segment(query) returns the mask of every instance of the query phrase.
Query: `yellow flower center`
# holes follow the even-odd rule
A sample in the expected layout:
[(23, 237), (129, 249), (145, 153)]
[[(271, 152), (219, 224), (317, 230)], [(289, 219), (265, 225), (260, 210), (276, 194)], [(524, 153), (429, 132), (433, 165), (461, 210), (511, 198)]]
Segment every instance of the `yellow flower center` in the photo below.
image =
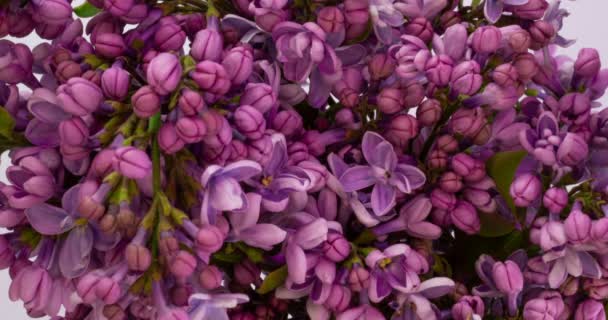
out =
[(392, 264), (392, 259), (388, 257), (386, 258), (385, 258), (379, 261), (379, 266), (382, 268), (386, 268), (391, 262)]
[(268, 177), (264, 177), (261, 181), (262, 184), (267, 187), (272, 183), (273, 179), (273, 177), (271, 176), (266, 176)]

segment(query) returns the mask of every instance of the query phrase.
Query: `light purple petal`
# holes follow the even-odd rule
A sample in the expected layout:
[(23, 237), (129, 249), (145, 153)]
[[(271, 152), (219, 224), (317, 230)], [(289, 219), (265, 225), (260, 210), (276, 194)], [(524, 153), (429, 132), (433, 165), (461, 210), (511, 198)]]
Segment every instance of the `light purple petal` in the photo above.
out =
[(422, 171), (416, 167), (409, 165), (399, 164), (393, 175), (396, 180), (402, 182), (396, 185), (402, 192), (406, 193), (410, 193), (415, 190), (423, 186), (426, 181), (426, 177)]
[(209, 198), (211, 206), (217, 210), (222, 211), (231, 211), (245, 208), (247, 200), (243, 192), (239, 183), (234, 179), (222, 176), (215, 179), (209, 191)]
[(284, 136), (276, 134), (272, 136), (273, 144), (273, 149), (271, 157), (264, 169), (264, 175), (269, 176), (273, 176), (277, 174), (287, 163), (288, 159), (287, 149), (285, 143)]
[(26, 217), (33, 228), (40, 233), (44, 235), (57, 235), (62, 234), (71, 229), (75, 223), (74, 219), (63, 209), (43, 203), (27, 209), (25, 211)]
[(497, 22), (500, 18), (502, 14), (504, 7), (503, 1), (501, 0), (486, 0), (484, 11), (485, 16), (489, 22), (493, 24)]
[(429, 222), (423, 222), (418, 222), (407, 226), (407, 233), (415, 237), (432, 240), (437, 239), (441, 236), (442, 232), (441, 228)]
[(387, 141), (385, 141), (375, 146), (373, 150), (367, 159), (369, 163), (373, 166), (378, 167), (390, 172), (393, 171), (397, 164), (397, 156), (392, 145)]
[(373, 165), (374, 160), (377, 156), (375, 153), (376, 147), (382, 143), (387, 141), (379, 134), (375, 132), (371, 131), (367, 131), (364, 135), (362, 141), (361, 149), (365, 159), (368, 163)]
[(548, 282), (550, 287), (553, 288), (558, 288), (565, 280), (568, 274), (566, 269), (566, 265), (562, 259), (558, 259), (554, 264), (548, 276)]
[(350, 66), (358, 63), (366, 57), (367, 53), (367, 49), (363, 46), (359, 44), (354, 44), (356, 45), (344, 46), (334, 49), (337, 56), (341, 61), (344, 67)]
[(39, 120), (45, 123), (52, 124), (58, 124), (64, 120), (71, 119), (72, 115), (67, 113), (59, 106), (50, 102), (44, 101), (39, 101), (28, 104), (28, 108), (31, 113)]
[(240, 211), (235, 211), (228, 214), (229, 219), (234, 231), (240, 231), (250, 227), (255, 226), (259, 218), (262, 198), (260, 194), (254, 193), (247, 193), (246, 196), (248, 200), (248, 205), (244, 210)]
[(425, 281), (420, 284), (419, 288), (419, 292), (429, 299), (432, 299), (440, 297), (449, 293), (454, 289), (455, 285), (454, 281), (449, 278), (443, 277), (436, 277)]
[(388, 213), (395, 205), (396, 193), (394, 188), (384, 183), (377, 183), (374, 187), (372, 192), (371, 201), (372, 208), (374, 212), (377, 216), (382, 216)]
[(367, 227), (372, 227), (381, 222), (370, 214), (370, 212), (365, 207), (359, 200), (355, 198), (351, 198), (349, 203), (359, 222)]
[(578, 253), (580, 261), (581, 261), (583, 269), (582, 275), (589, 278), (600, 279), (602, 275), (601, 269), (598, 263), (595, 258), (585, 251), (579, 251)]
[(307, 267), (306, 258), (305, 252), (297, 245), (288, 245), (286, 248), (285, 253), (287, 264), (289, 277), (293, 282), (297, 284), (301, 284), (305, 282), (306, 278)]
[(445, 31), (444, 38), (444, 46), (445, 54), (449, 56), (455, 61), (459, 61), (464, 55), (466, 51), (467, 47), (467, 40), (468, 34), (465, 26), (461, 24), (457, 24), (450, 27)]
[(345, 171), (339, 179), (343, 186), (345, 192), (351, 192), (363, 189), (368, 187), (372, 185), (376, 182), (376, 178), (372, 175), (372, 171), (371, 167), (367, 166), (354, 166)]
[(258, 224), (242, 231), (239, 238), (247, 244), (251, 246), (268, 250), (272, 249), (273, 246), (280, 243), (284, 240), (286, 236), (286, 232), (280, 228), (275, 225), (271, 224)]
[(93, 245), (94, 238), (91, 229), (86, 225), (84, 226), (75, 228), (70, 232), (61, 249), (59, 259), (59, 265), (61, 272), (66, 278), (71, 279), (81, 276), (86, 271), (90, 261), (90, 256)]
[(384, 274), (378, 271), (377, 274), (372, 274), (370, 281), (369, 292), (368, 290), (370, 300), (377, 303), (381, 301), (389, 295), (393, 291), (387, 280)]
[(295, 233), (294, 237), (294, 241), (301, 247), (305, 249), (311, 249), (317, 246), (323, 242), (327, 239), (327, 235), (328, 229), (327, 222), (324, 218), (319, 218), (314, 221), (302, 227)]
[(324, 81), (319, 70), (314, 70), (311, 75), (310, 80), (310, 89), (307, 100), (312, 107), (316, 108), (320, 108), (325, 106), (330, 95), (331, 90), (332, 86)]
[(527, 4), (530, 0), (503, 0), (504, 4), (509, 5), (515, 6)]
[(348, 168), (348, 166), (344, 161), (344, 160), (335, 154), (333, 153), (332, 153), (328, 155), (328, 159), (327, 159), (329, 167), (332, 172), (336, 177), (340, 177)]
[(241, 161), (234, 162), (228, 165), (223, 169), (222, 174), (225, 177), (231, 177), (239, 181), (245, 180), (254, 177), (262, 172), (262, 168), (257, 162), (248, 160), (239, 160)]

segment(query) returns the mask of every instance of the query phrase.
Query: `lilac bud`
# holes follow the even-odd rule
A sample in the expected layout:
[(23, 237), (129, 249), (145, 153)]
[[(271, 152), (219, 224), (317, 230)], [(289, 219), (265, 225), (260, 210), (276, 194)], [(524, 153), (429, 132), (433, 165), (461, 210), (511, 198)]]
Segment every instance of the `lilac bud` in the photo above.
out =
[(549, 221), (541, 228), (540, 243), (541, 248), (545, 251), (548, 251), (554, 248), (560, 247), (567, 243), (567, 237), (564, 225), (563, 223), (555, 221)]
[(453, 224), (459, 229), (463, 231), (468, 234), (475, 234), (479, 232), (481, 226), (480, 221), (475, 208), (471, 204), (466, 201), (459, 201), (454, 209), (450, 213), (450, 218)]
[(425, 88), (419, 83), (415, 81), (410, 81), (403, 89), (403, 105), (407, 108), (411, 108), (419, 105), (425, 97)]
[(222, 65), (211, 61), (202, 61), (196, 65), (196, 69), (190, 73), (190, 77), (195, 81), (200, 88), (213, 94), (220, 95), (227, 93), (231, 86), (230, 79), (226, 71)]
[(270, 85), (263, 83), (248, 83), (246, 86), (240, 101), (240, 105), (249, 105), (255, 108), (261, 112), (266, 113), (274, 107), (278, 97)]
[(451, 193), (446, 192), (441, 189), (437, 188), (432, 191), (430, 199), (433, 207), (438, 208), (444, 210), (451, 210), (455, 207), (457, 203), (457, 199), (455, 195)]
[(223, 39), (221, 35), (216, 28), (209, 28), (202, 30), (197, 33), (191, 45), (191, 49), (190, 53), (195, 60), (200, 61), (208, 60), (210, 61), (219, 62), (220, 60), (223, 47)]
[(213, 253), (217, 251), (222, 247), (225, 236), (218, 227), (211, 225), (203, 227), (199, 230), (195, 240), (198, 247), (206, 252)]
[(161, 51), (176, 51), (180, 50), (183, 46), (185, 42), (186, 38), (186, 34), (179, 25), (174, 22), (170, 21), (171, 22), (161, 23), (154, 36), (154, 41), (156, 48)]
[(496, 84), (502, 87), (514, 87), (517, 83), (519, 74), (518, 74), (517, 70), (513, 65), (509, 63), (505, 63), (498, 66), (492, 73), (492, 78)]
[(317, 14), (317, 23), (327, 34), (334, 33), (345, 32), (345, 19), (344, 15), (341, 10), (337, 7), (334, 6), (322, 7)]
[(0, 236), (0, 270), (6, 269), (12, 265), (14, 261), (14, 254), (12, 249), (10, 246), (8, 241), (5, 236)]
[(603, 278), (601, 279), (585, 279), (584, 289), (592, 299), (601, 300), (608, 298), (608, 279)]
[(349, 256), (351, 250), (351, 246), (347, 239), (341, 234), (337, 233), (329, 233), (327, 237), (327, 241), (323, 244), (323, 250), (326, 258), (334, 262), (341, 262)]
[(258, 266), (252, 262), (248, 259), (247, 259), (239, 263), (234, 266), (234, 280), (240, 285), (249, 287), (252, 284), (259, 285), (260, 281), (260, 275), (261, 271)]
[(556, 31), (552, 24), (549, 22), (541, 20), (537, 20), (529, 27), (529, 32), (533, 41), (533, 49), (539, 49), (548, 45), (555, 36), (556, 35)]
[(562, 113), (559, 119), (567, 123), (583, 124), (587, 122), (590, 116), (591, 102), (588, 96), (584, 94), (578, 93), (570, 93), (563, 96), (559, 101), (559, 109)]
[(519, 29), (509, 35), (507, 40), (510, 48), (517, 53), (524, 53), (528, 51), (531, 46), (532, 39), (530, 33), (523, 29)]
[(359, 265), (355, 265), (350, 271), (348, 275), (348, 283), (352, 291), (359, 292), (365, 290), (369, 287), (370, 277), (370, 273), (366, 268)]
[[(112, 304), (117, 303), (122, 295), (122, 291), (118, 283), (112, 279), (108, 277), (103, 277), (97, 282), (95, 290), (97, 298), (102, 301), (106, 304)], [(138, 271), (143, 271), (142, 269)]]
[(105, 57), (110, 58), (115, 58), (122, 55), (126, 50), (127, 46), (123, 38), (120, 34), (108, 33), (104, 33), (98, 35), (94, 43), (96, 52)]
[(429, 164), (431, 168), (438, 169), (442, 169), (446, 167), (447, 166), (448, 158), (448, 154), (441, 150), (434, 150), (430, 153), (429, 158)]
[(121, 68), (117, 66), (113, 66), (113, 67), (103, 72), (101, 79), (101, 84), (103, 92), (108, 98), (114, 100), (118, 101), (122, 101), (127, 96), (129, 88), (130, 80), (130, 76), (128, 72)]
[(341, 312), (347, 309), (350, 303), (351, 299), (351, 291), (347, 288), (343, 286), (335, 283), (332, 287), (328, 297), (324, 302), (324, 306), (329, 309), (336, 312)]
[(576, 210), (571, 211), (568, 217), (564, 221), (565, 231), (569, 241), (575, 244), (580, 244), (585, 242), (589, 240), (590, 238), (591, 227), (592, 223), (591, 218), (580, 210), (574, 209)]
[(474, 137), (482, 130), (486, 123), (486, 118), (483, 110), (479, 108), (473, 109), (468, 109), (462, 108), (457, 110), (451, 118), (449, 124), (449, 126), (454, 133), (460, 134), (466, 137)]
[(235, 124), (237, 129), (248, 138), (253, 140), (260, 139), (263, 135), (266, 128), (266, 122), (262, 114), (255, 108), (251, 106), (247, 105), (242, 105), (235, 111), (234, 116)]
[(403, 109), (403, 95), (401, 90), (397, 88), (389, 88), (391, 87), (382, 89), (377, 99), (378, 109), (382, 112), (388, 114), (393, 114), (398, 112)]
[(368, 68), (371, 79), (377, 81), (389, 77), (393, 73), (396, 66), (396, 61), (390, 55), (383, 53), (376, 53), (371, 59), (368, 64)]
[(113, 162), (114, 169), (121, 173), (123, 176), (134, 179), (141, 179), (151, 173), (152, 164), (146, 152), (143, 151), (134, 147), (122, 147), (115, 150)]
[(344, 128), (355, 128), (356, 126), (356, 122), (355, 115), (352, 110), (347, 108), (343, 108), (338, 111), (335, 116), (335, 120), (337, 125)]
[(519, 176), (515, 178), (510, 187), (510, 194), (512, 197), (516, 206), (523, 207), (527, 207), (539, 197), (541, 192), (542, 186), (540, 181), (537, 176), (533, 174), (528, 173)]
[(544, 15), (549, 5), (546, 0), (530, 0), (525, 4), (521, 5), (509, 6), (508, 9), (510, 11), (516, 16), (523, 19), (532, 20), (536, 20), (541, 19)]
[(569, 166), (575, 166), (579, 164), (587, 158), (589, 151), (588, 145), (585, 141), (580, 135), (573, 133), (567, 133), (565, 137), (559, 147), (557, 151), (557, 157), (560, 163)]
[(135, 0), (105, 0), (104, 3), (104, 9), (108, 11), (113, 15), (118, 16), (123, 16), (127, 14), (132, 8), (135, 4)]
[(446, 11), (440, 16), (439, 21), (440, 25), (443, 30), (446, 30), (450, 27), (461, 23), (462, 21), (462, 17), (460, 13), (459, 12), (451, 11)]
[(391, 120), (387, 129), (386, 136), (387, 140), (394, 144), (398, 146), (405, 146), (410, 140), (418, 135), (419, 131), (418, 124), (416, 120), (413, 116), (406, 114), (401, 114), (391, 119)]
[(579, 303), (575, 313), (575, 320), (603, 320), (607, 318), (605, 312), (604, 307), (601, 302), (592, 299), (588, 299), (581, 303)]
[(76, 286), (76, 291), (81, 299), (86, 303), (93, 303), (97, 297), (95, 292), (96, 286), (100, 279), (100, 276), (93, 273), (89, 273), (78, 279)]
[(77, 117), (72, 118), (61, 122), (58, 129), (60, 138), (62, 144), (66, 144), (74, 146), (83, 146), (87, 143), (89, 136), (89, 129), (81, 118)]
[(452, 88), (457, 94), (471, 95), (477, 92), (481, 86), (482, 82), (482, 77), (479, 73), (480, 71), (480, 67), (478, 63), (472, 60), (470, 61), (465, 61), (457, 65), (453, 70), (451, 77), (451, 82)]
[(222, 275), (220, 271), (217, 267), (212, 265), (208, 265), (202, 269), (199, 278), (199, 283), (201, 287), (207, 290), (212, 290), (220, 287), (222, 280)]
[(530, 300), (526, 303), (524, 307), (523, 314), (524, 319), (536, 320), (559, 319), (563, 315), (564, 307), (564, 303), (561, 297), (558, 293), (548, 292), (547, 291), (546, 295), (544, 291), (540, 297)]
[(416, 17), (405, 25), (403, 32), (408, 35), (414, 36), (419, 38), (425, 42), (429, 42), (433, 38), (434, 32), (433, 26), (430, 21), (423, 17)]
[(193, 143), (200, 142), (207, 133), (207, 129), (204, 121), (199, 117), (183, 117), (178, 120), (175, 125), (176, 132), (179, 138), (186, 143)]
[(0, 67), (0, 80), (12, 84), (16, 84), (22, 82), (32, 75), (33, 56), (29, 48), (22, 44), (14, 44), (7, 40), (0, 40), (0, 57), (3, 61)]
[(467, 181), (473, 182), (478, 181), (482, 179), (486, 176), (486, 171), (484, 163), (473, 158), (465, 153), (459, 153), (453, 157), (451, 161), (451, 165), (455, 173), (461, 176)]
[(80, 65), (73, 61), (67, 60), (62, 62), (57, 66), (57, 70), (55, 71), (55, 75), (58, 80), (63, 83), (67, 82), (71, 78), (76, 77), (80, 77), (82, 74), (82, 69)]
[(248, 155), (250, 159), (262, 163), (266, 163), (270, 158), (272, 154), (273, 145), (272, 140), (269, 135), (263, 135), (262, 137), (256, 140), (251, 141), (248, 146)]
[(440, 188), (449, 193), (455, 193), (461, 190), (463, 186), (462, 177), (453, 172), (449, 171), (447, 172), (446, 172), (441, 176), (439, 180), (439, 184)]
[(579, 51), (577, 59), (574, 66), (575, 74), (580, 77), (588, 78), (592, 78), (596, 76), (599, 71), (601, 67), (601, 63), (598, 51), (593, 48), (584, 48)]
[(439, 101), (434, 99), (427, 99), (417, 108), (416, 115), (416, 119), (424, 126), (431, 126), (435, 124), (441, 117), (442, 113), (442, 109), (441, 105)]
[(539, 67), (535, 57), (529, 53), (518, 54), (513, 63), (519, 75), (519, 79), (524, 82), (528, 82), (538, 73)]
[(160, 148), (167, 154), (173, 154), (179, 151), (184, 147), (185, 143), (179, 136), (175, 127), (176, 126), (169, 122), (164, 124), (160, 129), (158, 135), (158, 140)]
[(436, 148), (446, 153), (453, 153), (459, 150), (458, 142), (453, 136), (449, 135), (446, 134), (439, 137), (437, 141)]
[(235, 84), (241, 84), (245, 82), (249, 77), (252, 72), (253, 68), (253, 56), (251, 50), (245, 47), (235, 47), (228, 52), (222, 61), (222, 65), (225, 69), (229, 79)]
[(135, 113), (138, 117), (143, 118), (148, 118), (154, 115), (160, 111), (160, 98), (153, 89), (149, 86), (143, 86), (136, 91), (131, 98), (131, 103), (133, 107)]
[(592, 222), (591, 234), (591, 238), (595, 241), (605, 242), (608, 241), (608, 217), (604, 217), (599, 219)]
[(500, 48), (502, 39), (502, 35), (501, 31), (497, 27), (491, 26), (484, 26), (476, 30), (472, 35), (472, 46), (475, 51), (479, 53), (489, 54), (495, 52)]
[(493, 278), (496, 285), (497, 289), (504, 293), (509, 294), (520, 292), (523, 290), (524, 281), (522, 273), (520, 269), (516, 263), (512, 261), (508, 260), (505, 262), (497, 262), (493, 265), (492, 272)]
[(150, 251), (145, 247), (141, 245), (133, 244), (129, 244), (125, 251), (125, 258), (130, 270), (137, 271), (143, 271), (147, 270), (150, 266), (152, 261), (152, 257)]
[(351, 24), (355, 24), (362, 25), (367, 23), (370, 17), (369, 10), (369, 4), (368, 0), (344, 0), (344, 11), (345, 19)]
[(197, 92), (188, 88), (182, 90), (180, 97), (178, 101), (178, 105), (180, 109), (184, 114), (188, 116), (192, 116), (196, 115), (205, 108), (205, 102), (202, 96)]
[(191, 254), (185, 251), (180, 250), (177, 254), (170, 259), (170, 269), (171, 273), (177, 277), (185, 278), (190, 276), (195, 270), (197, 266), (197, 261), (195, 257)]
[(161, 53), (154, 58), (150, 63), (147, 70), (146, 77), (149, 84), (159, 95), (166, 95), (175, 90), (181, 81), (182, 71), (181, 65), (178, 59), (175, 55), (168, 53)]
[(426, 75), (429, 81), (438, 86), (445, 86), (449, 83), (453, 68), (453, 59), (446, 55), (440, 55), (438, 56), (434, 56), (427, 61), (425, 68)]
[(303, 120), (300, 114), (293, 110), (285, 110), (278, 113), (272, 120), (272, 128), (282, 133), (286, 137), (290, 137), (297, 134), (301, 132), (303, 128)]
[(548, 189), (545, 193), (543, 197), (543, 205), (548, 209), (550, 213), (559, 213), (565, 208), (568, 203), (568, 194), (566, 190), (562, 188), (555, 187)]
[(57, 97), (61, 102), (64, 110), (76, 116), (85, 116), (95, 111), (103, 100), (103, 95), (101, 89), (93, 83), (82, 78), (72, 78), (65, 84), (60, 86), (57, 90)]
[(451, 313), (454, 320), (465, 320), (474, 319), (475, 314), (479, 317), (483, 316), (485, 311), (484, 304), (480, 297), (476, 296), (464, 296), (459, 299), (457, 303), (452, 306)]

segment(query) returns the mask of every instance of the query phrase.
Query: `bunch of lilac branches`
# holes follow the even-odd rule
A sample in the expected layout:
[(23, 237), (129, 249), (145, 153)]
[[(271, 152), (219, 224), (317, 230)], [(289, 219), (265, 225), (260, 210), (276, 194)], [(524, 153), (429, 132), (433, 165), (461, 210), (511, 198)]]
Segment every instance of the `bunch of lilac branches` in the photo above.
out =
[(21, 301), (29, 316), (58, 319), (265, 320), (283, 319), (344, 320), (435, 320), (444, 319), (605, 320), (608, 297), (608, 113), (598, 100), (608, 87), (608, 69), (603, 69), (596, 49), (582, 49), (576, 58), (558, 55), (558, 49), (573, 43), (559, 35), (566, 12), (557, 0), (268, 0), (91, 0), (79, 5), (67, 0), (4, 0), (0, 2), (0, 36), (18, 40), (34, 33), (43, 40), (33, 48), (5, 39), (0, 42), (0, 151), (9, 151), (8, 183), (0, 186), (0, 267), (11, 273), (10, 300)]

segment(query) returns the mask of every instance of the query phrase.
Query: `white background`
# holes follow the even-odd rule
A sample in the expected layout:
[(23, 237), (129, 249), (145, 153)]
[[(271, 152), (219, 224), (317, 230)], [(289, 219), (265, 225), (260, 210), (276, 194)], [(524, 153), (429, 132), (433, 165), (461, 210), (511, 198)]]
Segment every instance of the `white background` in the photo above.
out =
[[(563, 7), (568, 8), (572, 15), (566, 19), (562, 35), (569, 39), (577, 39), (577, 44), (563, 51), (574, 58), (579, 49), (587, 47), (596, 47), (600, 52), (605, 66), (608, 66), (608, 35), (606, 29), (606, 12), (608, 12), (608, 1), (604, 0), (584, 0), (572, 1), (564, 0)], [(13, 303), (8, 299), (8, 290), (10, 283), (10, 279), (6, 270), (0, 272), (0, 318), (10, 320), (24, 320), (29, 319), (20, 302)], [(0, 162), (0, 181), (5, 181), (4, 171), (10, 162), (4, 154)], [(37, 38), (35, 36), (22, 39), (12, 40), (18, 42), (25, 43), (32, 47), (37, 43)], [(77, 0), (73, 3), (80, 3), (84, 0)], [(608, 97), (603, 99), (604, 103), (608, 102)]]

